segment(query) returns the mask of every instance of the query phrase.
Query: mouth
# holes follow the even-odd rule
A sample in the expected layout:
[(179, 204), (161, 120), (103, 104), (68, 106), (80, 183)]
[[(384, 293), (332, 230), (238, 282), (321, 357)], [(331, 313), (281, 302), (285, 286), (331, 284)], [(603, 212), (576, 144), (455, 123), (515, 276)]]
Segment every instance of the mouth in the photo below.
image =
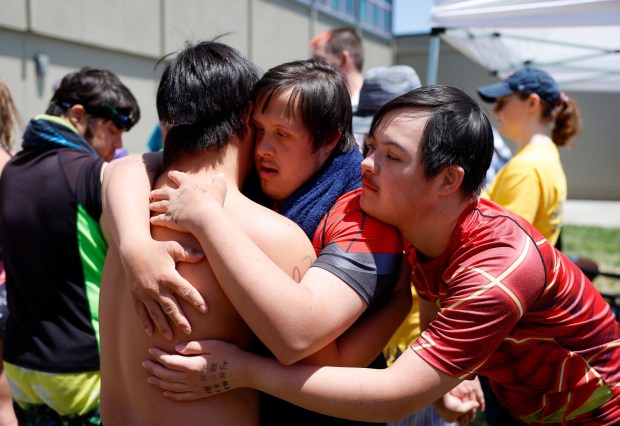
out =
[(368, 179), (363, 176), (362, 177), (362, 189), (365, 191), (372, 191), (376, 192), (377, 191), (377, 187), (371, 183)]
[(278, 174), (278, 170), (276, 168), (269, 165), (264, 164), (260, 163), (258, 167), (258, 173), (261, 178), (271, 178), (277, 175)]

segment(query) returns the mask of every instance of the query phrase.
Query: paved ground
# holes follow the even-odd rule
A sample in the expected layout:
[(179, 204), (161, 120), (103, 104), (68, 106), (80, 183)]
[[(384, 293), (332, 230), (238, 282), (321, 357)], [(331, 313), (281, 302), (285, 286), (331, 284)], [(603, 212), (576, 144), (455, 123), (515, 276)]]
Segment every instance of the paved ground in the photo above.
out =
[(591, 226), (597, 226), (611, 228), (620, 228), (620, 201), (605, 201), (583, 200), (568, 200), (565, 206), (564, 213), (564, 224)]

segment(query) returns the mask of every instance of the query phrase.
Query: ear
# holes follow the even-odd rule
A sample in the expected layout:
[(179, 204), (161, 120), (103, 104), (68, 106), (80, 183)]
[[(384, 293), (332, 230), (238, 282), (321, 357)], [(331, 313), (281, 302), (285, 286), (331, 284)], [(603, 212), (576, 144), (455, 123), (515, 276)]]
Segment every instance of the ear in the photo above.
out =
[(541, 99), (539, 95), (535, 93), (528, 95), (527, 101), (527, 105), (530, 109), (535, 108), (539, 108), (541, 105)]
[(338, 131), (337, 134), (332, 141), (328, 143), (323, 145), (321, 148), (323, 156), (323, 161), (327, 160), (331, 155), (333, 151), (339, 142), (342, 135), (341, 131)]
[(341, 72), (345, 73), (346, 72), (351, 68), (353, 59), (352, 60), (351, 54), (348, 50), (344, 50), (339, 54), (340, 66)]
[(243, 119), (245, 123), (246, 131), (245, 135), (242, 142), (246, 142), (253, 147), (255, 140), (255, 134), (254, 127), (252, 123), (252, 119), (254, 104), (250, 104), (248, 108), (243, 113)]
[(72, 124), (78, 131), (78, 133), (83, 134), (83, 129), (85, 129), (87, 122), (87, 113), (83, 106), (79, 104), (74, 104), (65, 112), (65, 116)]
[(439, 176), (437, 176), (439, 184), (439, 194), (447, 196), (452, 194), (460, 190), (461, 185), (464, 178), (464, 170), (462, 167), (455, 165), (448, 165), (440, 172)]

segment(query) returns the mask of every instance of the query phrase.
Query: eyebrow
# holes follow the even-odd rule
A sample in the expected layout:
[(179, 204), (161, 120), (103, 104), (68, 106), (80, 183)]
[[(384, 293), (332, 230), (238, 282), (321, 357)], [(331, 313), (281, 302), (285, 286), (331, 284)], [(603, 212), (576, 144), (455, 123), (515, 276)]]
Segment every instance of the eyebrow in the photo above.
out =
[[(402, 144), (398, 142), (392, 140), (388, 140), (384, 142), (383, 141), (383, 145), (393, 146), (402, 151), (405, 152), (406, 150)], [(376, 140), (375, 138), (374, 140)]]

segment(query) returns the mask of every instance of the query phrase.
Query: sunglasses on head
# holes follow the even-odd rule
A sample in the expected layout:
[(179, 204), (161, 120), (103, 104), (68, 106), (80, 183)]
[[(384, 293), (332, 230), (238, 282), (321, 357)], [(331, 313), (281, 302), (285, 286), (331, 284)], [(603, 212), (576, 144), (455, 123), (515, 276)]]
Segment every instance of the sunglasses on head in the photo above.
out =
[(129, 131), (134, 124), (133, 120), (129, 116), (119, 113), (116, 108), (111, 105), (107, 103), (103, 103), (96, 107), (91, 107), (85, 108), (88, 112), (95, 116), (111, 120), (115, 125), (117, 127), (126, 131)]
[[(107, 103), (103, 103), (98, 106), (90, 107), (92, 106), (84, 106), (84, 109), (90, 114), (97, 117), (111, 120), (116, 127), (125, 131), (129, 131), (135, 123), (133, 121), (129, 116), (122, 114), (113, 106)], [(76, 104), (79, 104), (79, 101), (72, 104), (65, 102), (60, 105), (67, 109)]]

